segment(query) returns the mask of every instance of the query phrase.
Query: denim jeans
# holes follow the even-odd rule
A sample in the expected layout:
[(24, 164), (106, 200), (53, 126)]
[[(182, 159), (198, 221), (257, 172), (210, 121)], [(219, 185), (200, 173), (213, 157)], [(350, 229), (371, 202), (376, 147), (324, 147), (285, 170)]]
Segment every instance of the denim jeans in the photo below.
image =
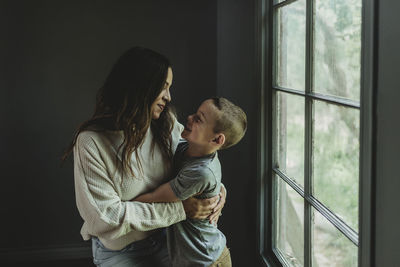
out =
[(171, 265), (169, 258), (166, 242), (166, 236), (164, 229), (143, 240), (136, 241), (128, 245), (124, 248), (120, 250), (111, 250), (105, 247), (97, 237), (92, 237), (92, 245), (93, 261), (96, 266), (101, 267), (170, 267)]

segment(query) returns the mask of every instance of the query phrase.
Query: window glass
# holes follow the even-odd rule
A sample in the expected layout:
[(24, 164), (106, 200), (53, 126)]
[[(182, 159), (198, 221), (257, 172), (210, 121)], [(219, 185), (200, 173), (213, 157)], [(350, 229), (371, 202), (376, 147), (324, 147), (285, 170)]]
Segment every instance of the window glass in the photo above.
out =
[(302, 186), (304, 186), (304, 97), (294, 95), (280, 92), (278, 92), (276, 100), (277, 112), (276, 116), (277, 122), (277, 134), (276, 143), (277, 149), (276, 161), (276, 166), (289, 177)]
[(359, 110), (325, 103), (320, 101), (314, 101), (314, 116), (313, 167), (313, 193), (316, 198), (339, 216), (357, 232), (358, 230), (358, 205), (359, 171)]
[(314, 38), (314, 91), (320, 93), (347, 98), (352, 100), (359, 101), (360, 97), (361, 37), (361, 0), (316, 0), (315, 5)]
[(285, 258), (285, 260), (291, 264), (291, 266), (304, 266), (304, 202), (302, 197), (295, 191), (278, 177), (275, 176), (277, 191), (276, 204), (276, 212), (277, 222), (275, 232), (275, 238), (276, 246)]
[(353, 243), (337, 229), (323, 216), (317, 211), (313, 209), (312, 242), (312, 266), (346, 267), (349, 266), (358, 266), (357, 257), (358, 250), (357, 246)]
[(295, 89), (304, 91), (305, 85), (305, 10), (305, 0), (299, 0), (295, 2), (280, 8), (277, 13), (276, 28), (277, 33), (276, 74), (276, 84), (281, 87)]
[[(273, 180), (272, 244), (278, 258), (290, 266), (357, 266), (358, 248), (349, 238), (355, 242), (358, 237), (352, 236), (358, 232), (359, 200), (360, 115), (361, 31), (361, 0), (301, 0), (286, 2), (274, 1), (281, 4), (273, 6), (274, 21), (273, 48), (273, 80), (271, 86), (273, 101), (271, 126), (272, 132), (272, 160)], [(315, 208), (320, 209), (319, 203), (323, 205), (324, 214), (318, 213)], [(306, 13), (313, 17), (306, 18)]]

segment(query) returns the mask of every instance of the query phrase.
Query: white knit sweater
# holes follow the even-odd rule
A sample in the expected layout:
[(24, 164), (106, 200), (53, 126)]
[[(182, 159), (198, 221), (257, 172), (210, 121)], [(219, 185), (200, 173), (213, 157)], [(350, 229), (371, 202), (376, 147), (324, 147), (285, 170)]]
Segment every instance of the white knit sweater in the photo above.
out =
[[(131, 163), (136, 177), (125, 171), (122, 180), (121, 170), (116, 168), (116, 152), (123, 139), (122, 131), (108, 131), (104, 132), (86, 131), (80, 133), (74, 148), (74, 170), (76, 201), (79, 212), (84, 221), (81, 231), (84, 240), (88, 240), (93, 236), (97, 236), (107, 248), (115, 250), (121, 249), (132, 242), (143, 239), (150, 235), (154, 229), (165, 227), (186, 219), (185, 213), (181, 202), (169, 203), (156, 203), (152, 204), (130, 201), (137, 196), (155, 188), (166, 180), (170, 167), (166, 165), (162, 158), (160, 149), (156, 145), (152, 154), (151, 150), (152, 133), (149, 128), (143, 144), (138, 151), (141, 159), (143, 173), (140, 172), (133, 152)], [(183, 126), (175, 121), (172, 137), (173, 151), (176, 149)], [(118, 156), (121, 160), (121, 151)]]

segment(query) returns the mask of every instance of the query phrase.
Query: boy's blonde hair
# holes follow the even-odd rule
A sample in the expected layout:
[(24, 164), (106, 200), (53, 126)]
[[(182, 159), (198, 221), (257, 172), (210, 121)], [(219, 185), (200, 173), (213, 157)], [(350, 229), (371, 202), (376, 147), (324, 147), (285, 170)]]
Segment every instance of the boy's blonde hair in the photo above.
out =
[(215, 97), (211, 99), (214, 104), (220, 112), (220, 113), (217, 117), (214, 129), (214, 133), (223, 133), (225, 136), (225, 142), (220, 149), (225, 149), (230, 147), (236, 144), (241, 140), (245, 133), (247, 128), (247, 117), (245, 113), (242, 109), (226, 99), (221, 97)]

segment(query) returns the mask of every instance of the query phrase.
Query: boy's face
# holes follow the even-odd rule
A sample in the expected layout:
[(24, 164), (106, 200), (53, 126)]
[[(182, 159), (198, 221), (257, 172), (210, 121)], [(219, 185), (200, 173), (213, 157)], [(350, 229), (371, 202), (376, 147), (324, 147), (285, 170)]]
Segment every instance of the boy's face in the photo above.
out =
[(190, 143), (198, 145), (211, 145), (216, 135), (214, 132), (214, 128), (219, 111), (220, 112), (214, 104), (212, 100), (206, 100), (201, 104), (196, 113), (189, 116), (186, 123), (184, 131), (182, 133), (182, 137), (186, 139)]

